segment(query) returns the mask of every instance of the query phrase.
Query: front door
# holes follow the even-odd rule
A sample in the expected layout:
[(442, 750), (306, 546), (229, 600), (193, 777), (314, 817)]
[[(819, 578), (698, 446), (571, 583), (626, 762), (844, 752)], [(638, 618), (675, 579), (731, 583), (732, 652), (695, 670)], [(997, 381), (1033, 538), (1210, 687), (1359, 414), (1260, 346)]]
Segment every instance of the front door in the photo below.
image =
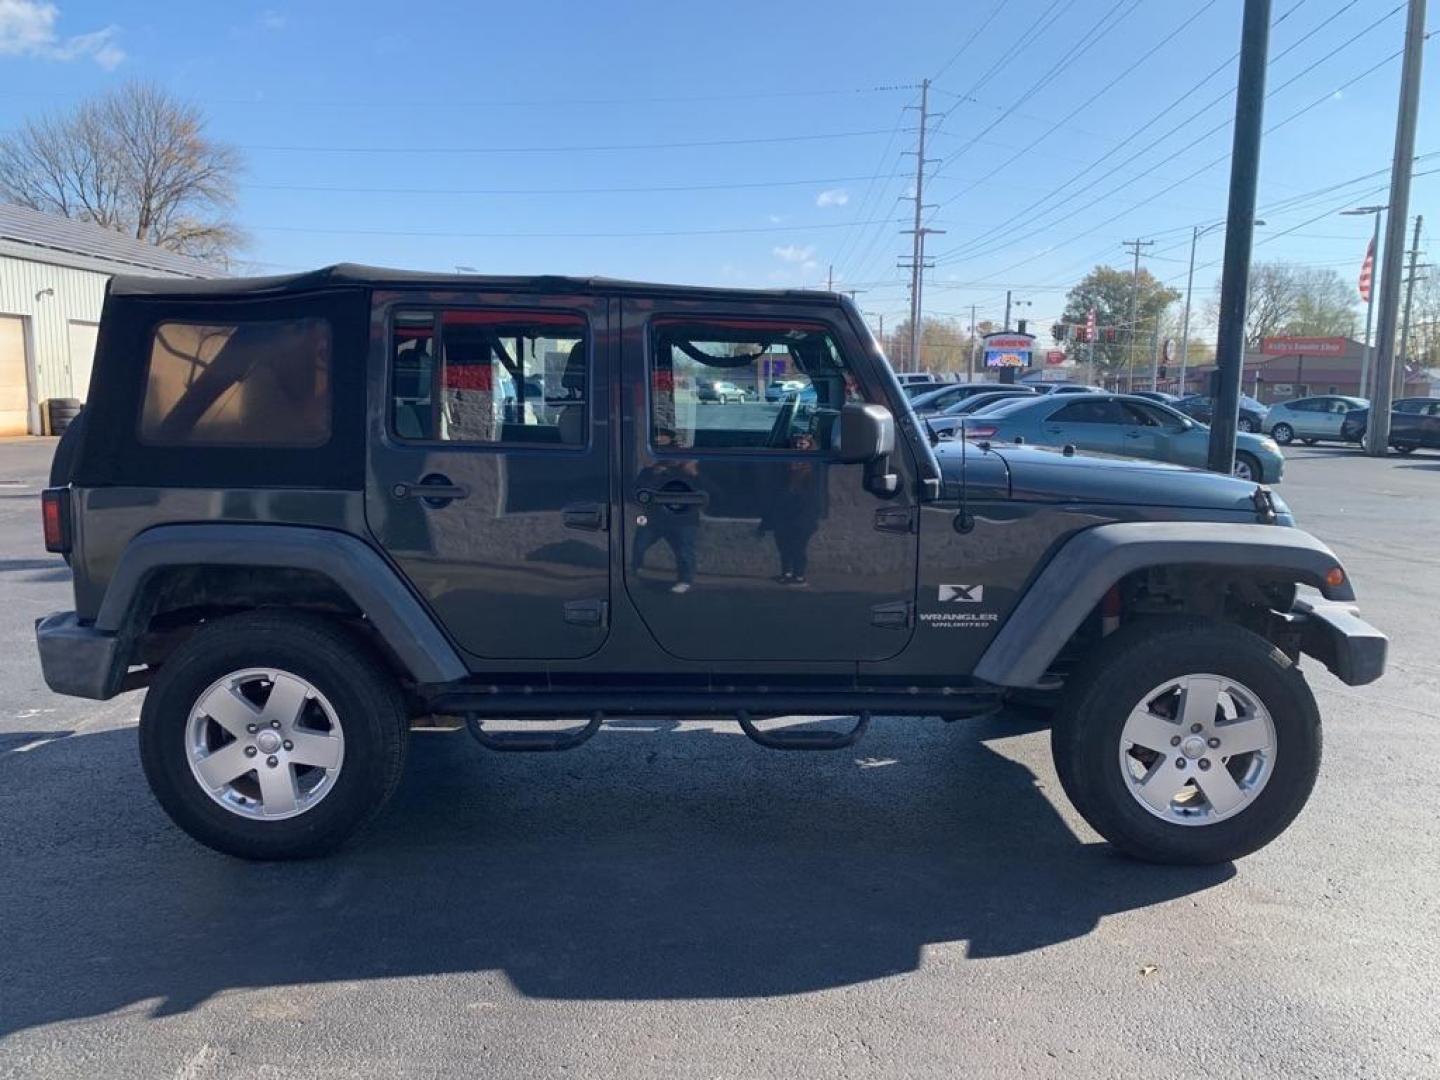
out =
[(397, 292), (376, 295), (372, 328), (372, 401), (383, 404), (371, 410), (366, 508), (369, 527), (462, 649), (478, 658), (539, 660), (584, 657), (602, 645), (609, 626), (609, 490), (607, 399), (608, 301), (585, 296)]
[[(695, 660), (883, 660), (903, 650), (913, 631), (918, 542), (914, 473), (907, 446), (898, 444), (887, 465), (840, 464), (835, 454), (840, 409), (851, 400), (887, 404), (870, 355), (831, 310), (796, 319), (793, 308), (631, 300), (623, 303), (621, 504), (627, 594), (657, 643), (674, 656)], [(739, 387), (742, 400), (723, 402), (700, 390), (720, 378)], [(874, 478), (886, 469), (899, 475), (899, 490), (888, 496)]]

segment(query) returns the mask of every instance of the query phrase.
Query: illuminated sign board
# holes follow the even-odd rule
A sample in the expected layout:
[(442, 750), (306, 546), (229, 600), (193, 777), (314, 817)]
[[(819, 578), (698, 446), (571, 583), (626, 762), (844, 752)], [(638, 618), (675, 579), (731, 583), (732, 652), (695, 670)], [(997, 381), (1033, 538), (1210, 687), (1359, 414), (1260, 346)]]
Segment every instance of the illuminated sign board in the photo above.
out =
[(1009, 332), (990, 333), (984, 337), (984, 365), (988, 368), (1025, 368), (1032, 365), (1036, 338), (1032, 335)]

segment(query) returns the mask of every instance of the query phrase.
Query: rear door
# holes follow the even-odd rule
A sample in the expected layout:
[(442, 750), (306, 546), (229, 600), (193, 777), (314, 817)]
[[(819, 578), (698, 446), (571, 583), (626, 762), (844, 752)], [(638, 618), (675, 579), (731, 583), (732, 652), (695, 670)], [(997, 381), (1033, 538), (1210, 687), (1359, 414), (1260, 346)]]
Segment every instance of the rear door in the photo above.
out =
[(610, 346), (608, 301), (586, 295), (446, 293), (376, 293), (372, 321), (372, 355), (382, 374), (373, 376), (366, 505), (369, 527), (463, 650), (476, 657), (537, 660), (585, 657), (599, 648), (608, 633), (610, 596), (608, 487), (607, 354)]
[(1135, 450), (1124, 445), (1127, 441), (1122, 438), (1122, 429), (1130, 420), (1120, 403), (1110, 399), (1092, 399), (1065, 401), (1066, 394), (1054, 398), (1059, 407), (1041, 424), (1046, 445), (1072, 444), (1079, 449), (1119, 454), (1136, 454)]
[[(876, 360), (832, 308), (796, 313), (793, 305), (634, 299), (623, 305), (621, 501), (627, 596), (660, 646), (674, 656), (695, 660), (876, 661), (902, 651), (913, 633), (918, 543), (915, 468), (902, 438), (888, 465), (899, 477), (898, 492), (876, 495), (865, 464), (841, 464), (834, 455), (840, 410), (847, 401), (888, 404)], [(701, 381), (719, 376), (747, 390), (745, 402), (725, 405), (703, 399), (695, 391)], [(788, 387), (784, 394), (751, 393), (778, 383)]]

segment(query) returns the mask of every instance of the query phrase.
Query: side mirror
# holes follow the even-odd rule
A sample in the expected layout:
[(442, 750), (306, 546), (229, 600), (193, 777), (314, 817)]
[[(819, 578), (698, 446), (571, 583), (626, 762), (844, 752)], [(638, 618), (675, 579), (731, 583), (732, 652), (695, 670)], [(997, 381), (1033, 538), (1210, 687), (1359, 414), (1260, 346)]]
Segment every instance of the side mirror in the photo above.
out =
[(870, 463), (878, 460), (893, 452), (895, 443), (895, 424), (891, 412), (884, 406), (860, 403), (848, 403), (841, 409), (838, 455), (840, 461), (848, 463)]

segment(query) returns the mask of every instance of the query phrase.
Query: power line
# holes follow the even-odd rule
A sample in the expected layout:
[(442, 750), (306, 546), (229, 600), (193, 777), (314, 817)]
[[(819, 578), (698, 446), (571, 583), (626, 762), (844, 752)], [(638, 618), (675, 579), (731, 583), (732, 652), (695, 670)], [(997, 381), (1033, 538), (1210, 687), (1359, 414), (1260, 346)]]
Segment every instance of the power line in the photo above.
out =
[(793, 134), (795, 135), (645, 143), (531, 146), (334, 146), (263, 144), (242, 145), (241, 150), (308, 153), (411, 155), (416, 154), (513, 154), (602, 152), (760, 145), (844, 139), (887, 134), (886, 128), (855, 131)]
[[(528, 239), (606, 239), (751, 234), (850, 228), (852, 223), (806, 224), (676, 230), (568, 232), (515, 231), (511, 232), (366, 229), (271, 225), (251, 226), (255, 231), (306, 234), (443, 238)], [(888, 218), (882, 220), (899, 223), (906, 219)]]
[(931, 77), (932, 82), (938, 81), (944, 74), (968, 49), (979, 37), (1006, 5), (1009, 0), (999, 0), (987, 17), (981, 22), (960, 47)]
[(611, 194), (676, 192), (762, 189), (878, 180), (875, 175), (703, 184), (647, 185), (595, 187), (498, 188), (362, 187), (294, 184), (241, 184), (242, 189), (255, 190), (324, 193), (429, 195), (443, 196), (458, 195), (478, 195), (493, 196), (516, 195), (538, 196), (544, 195)]

